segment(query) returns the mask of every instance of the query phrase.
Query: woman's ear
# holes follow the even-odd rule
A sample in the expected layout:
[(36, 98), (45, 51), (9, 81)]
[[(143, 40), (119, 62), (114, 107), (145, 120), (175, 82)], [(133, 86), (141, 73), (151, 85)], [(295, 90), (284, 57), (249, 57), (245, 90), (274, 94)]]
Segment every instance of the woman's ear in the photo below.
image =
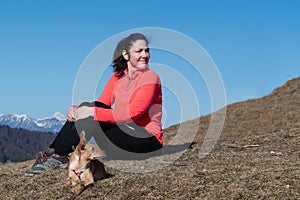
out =
[(123, 55), (124, 59), (128, 61), (129, 59), (129, 53), (127, 52), (125, 51), (127, 50), (123, 50), (122, 53), (122, 57)]

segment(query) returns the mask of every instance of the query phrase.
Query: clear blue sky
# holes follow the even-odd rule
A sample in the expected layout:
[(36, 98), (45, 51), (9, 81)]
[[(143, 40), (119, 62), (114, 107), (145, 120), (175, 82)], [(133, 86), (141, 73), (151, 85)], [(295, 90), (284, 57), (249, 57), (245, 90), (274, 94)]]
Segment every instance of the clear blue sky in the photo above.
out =
[[(72, 101), (73, 86), (77, 72), (87, 55), (99, 44), (110, 37), (126, 30), (143, 27), (162, 27), (178, 31), (194, 39), (205, 49), (217, 65), (224, 83), (228, 104), (252, 98), (257, 98), (267, 95), (275, 88), (281, 85), (290, 79), (300, 76), (300, 1), (294, 0), (285, 1), (267, 0), (238, 0), (216, 1), (212, 0), (176, 1), (99, 1), (91, 0), (87, 1), (69, 0), (28, 0), (24, 1), (8, 0), (0, 0), (0, 61), (1, 71), (0, 76), (1, 96), (0, 113), (23, 113), (35, 118), (47, 117), (57, 111), (64, 114)], [(210, 113), (209, 101), (203, 100), (200, 108), (203, 114)], [(170, 117), (174, 115), (169, 109), (166, 125), (178, 123), (178, 119)], [(202, 99), (201, 90), (198, 98)], [(165, 95), (171, 95), (166, 90)], [(168, 66), (173, 66), (169, 61)], [(172, 103), (164, 102), (172, 106)]]

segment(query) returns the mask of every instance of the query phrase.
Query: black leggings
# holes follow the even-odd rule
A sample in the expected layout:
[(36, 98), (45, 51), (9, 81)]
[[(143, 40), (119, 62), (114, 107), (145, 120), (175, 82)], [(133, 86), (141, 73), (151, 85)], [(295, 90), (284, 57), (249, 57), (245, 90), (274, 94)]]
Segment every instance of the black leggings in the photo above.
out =
[[(146, 155), (142, 156), (141, 153), (149, 153), (157, 150), (163, 147), (158, 141), (156, 137), (149, 133), (143, 128), (133, 123), (129, 124), (119, 125), (103, 122), (96, 121), (91, 117), (85, 119), (79, 120), (75, 123), (67, 121), (62, 128), (52, 143), (48, 148), (54, 148), (56, 153), (62, 156), (67, 155), (72, 152), (73, 152), (80, 140), (78, 132), (79, 134), (83, 129), (86, 133), (87, 141), (93, 137), (96, 142), (101, 149), (104, 150), (107, 156), (106, 159), (140, 159)], [(84, 103), (79, 106), (96, 106), (109, 109), (111, 108), (100, 102), (95, 102), (91, 103)]]

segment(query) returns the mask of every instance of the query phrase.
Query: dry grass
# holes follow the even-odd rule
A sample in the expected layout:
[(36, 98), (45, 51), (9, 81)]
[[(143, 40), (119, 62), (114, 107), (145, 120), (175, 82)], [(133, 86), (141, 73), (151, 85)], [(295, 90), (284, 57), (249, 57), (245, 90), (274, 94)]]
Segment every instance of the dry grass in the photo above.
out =
[[(153, 172), (136, 174), (123, 172), (109, 166), (107, 171), (113, 175), (106, 179), (96, 182), (94, 186), (86, 189), (77, 199), (192, 199), (300, 199), (300, 78), (287, 82), (283, 87), (276, 90), (269, 96), (259, 99), (233, 104), (227, 107), (227, 113), (226, 122), (221, 136), (214, 148), (206, 157), (199, 159), (199, 152), (210, 121), (210, 116), (201, 117), (198, 131), (193, 145), (180, 158), (166, 167)], [(24, 171), (32, 165), (33, 161), (19, 163), (12, 163), (0, 166), (0, 187), (1, 199), (70, 199), (72, 195), (69, 187), (63, 185), (67, 175), (67, 170), (63, 169), (51, 171), (32, 177), (24, 177)], [(177, 130), (179, 126), (174, 126), (165, 130), (165, 141), (169, 141)], [(153, 160), (157, 163), (165, 161), (163, 157), (159, 158), (150, 158), (149, 163)], [(126, 162), (122, 163), (123, 167), (130, 166), (129, 160), (126, 166)], [(188, 124), (194, 124), (191, 120)]]

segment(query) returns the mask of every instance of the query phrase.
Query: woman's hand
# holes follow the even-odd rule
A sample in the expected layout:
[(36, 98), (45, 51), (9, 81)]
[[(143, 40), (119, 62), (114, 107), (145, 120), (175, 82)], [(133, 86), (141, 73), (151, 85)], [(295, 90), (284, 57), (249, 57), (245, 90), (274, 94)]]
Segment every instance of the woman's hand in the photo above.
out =
[(76, 120), (76, 110), (78, 107), (77, 105), (74, 105), (70, 106), (70, 107), (67, 112), (67, 116), (66, 117), (67, 121), (71, 122), (75, 122)]
[(94, 107), (81, 106), (83, 107), (78, 107), (75, 112), (76, 117), (76, 121), (82, 119), (84, 119), (90, 117), (94, 117)]

